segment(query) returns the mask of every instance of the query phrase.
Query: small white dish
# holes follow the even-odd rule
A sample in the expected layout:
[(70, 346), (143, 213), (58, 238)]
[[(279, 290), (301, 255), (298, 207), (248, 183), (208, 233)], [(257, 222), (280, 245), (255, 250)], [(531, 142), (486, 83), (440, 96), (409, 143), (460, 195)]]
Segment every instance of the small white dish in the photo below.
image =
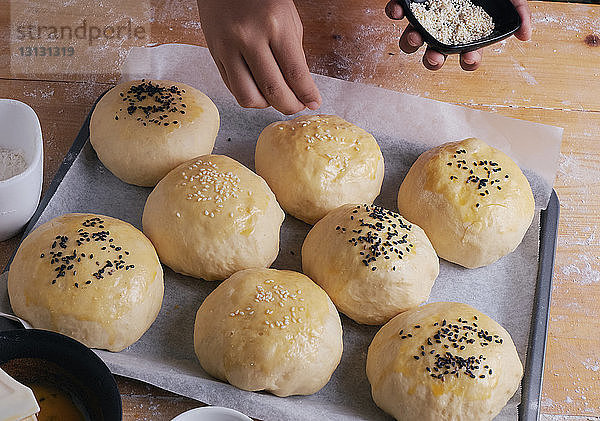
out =
[(185, 412), (172, 419), (172, 421), (253, 421), (249, 417), (239, 412), (229, 408), (210, 406), (196, 408)]
[(17, 151), (23, 155), (27, 165), (24, 171), (10, 178), (0, 181), (0, 241), (3, 241), (17, 234), (33, 215), (38, 205), (41, 193), (43, 172), (43, 147), (41, 127), (38, 117), (33, 109), (20, 101), (9, 99), (0, 99), (0, 148)]

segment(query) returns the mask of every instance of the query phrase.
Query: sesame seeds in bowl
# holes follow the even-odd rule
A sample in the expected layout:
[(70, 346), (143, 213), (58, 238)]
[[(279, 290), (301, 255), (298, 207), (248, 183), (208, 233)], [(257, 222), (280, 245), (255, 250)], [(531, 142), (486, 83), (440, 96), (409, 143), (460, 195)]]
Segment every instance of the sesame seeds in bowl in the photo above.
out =
[(458, 54), (479, 49), (507, 38), (519, 29), (521, 25), (521, 20), (515, 8), (509, 0), (428, 0), (424, 3), (418, 3), (411, 0), (398, 0), (402, 6), (408, 20), (431, 48), (445, 54)]

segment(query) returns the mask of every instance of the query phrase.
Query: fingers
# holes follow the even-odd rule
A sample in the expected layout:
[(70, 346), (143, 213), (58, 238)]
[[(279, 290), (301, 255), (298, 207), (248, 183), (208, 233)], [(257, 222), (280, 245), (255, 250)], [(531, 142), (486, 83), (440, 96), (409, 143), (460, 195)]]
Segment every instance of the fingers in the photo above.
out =
[(410, 23), (405, 29), (399, 41), (399, 45), (402, 51), (408, 54), (414, 53), (416, 51), (422, 46), (424, 42), (422, 37), (414, 28)]
[(285, 114), (293, 114), (304, 109), (305, 105), (298, 99), (286, 82), (269, 46), (267, 44), (259, 49), (249, 51), (244, 57), (253, 76), (257, 86), (265, 100), (276, 109)]
[(227, 86), (241, 106), (247, 108), (267, 108), (269, 104), (258, 88), (254, 80), (246, 63), (241, 55), (227, 55), (224, 62), (216, 61), (220, 71), (225, 74), (224, 80)]
[(387, 4), (385, 8), (385, 12), (388, 17), (395, 20), (399, 20), (403, 19), (404, 15), (403, 8), (394, 0), (390, 0)]
[[(423, 45), (424, 41), (421, 35), (415, 30), (413, 26), (409, 24), (406, 28), (401, 37), (399, 43), (401, 50), (408, 54), (414, 53), (416, 51)], [(428, 46), (423, 57), (423, 64), (427, 69), (435, 71), (440, 69), (446, 61), (446, 55), (431, 49)]]
[(271, 48), (276, 61), (288, 86), (299, 101), (309, 109), (314, 110), (318, 109), (322, 102), (322, 100), (318, 89), (310, 74), (302, 46), (301, 41), (289, 36), (282, 39), (278, 39), (272, 42)]
[(531, 16), (531, 12), (527, 2), (527, 0), (511, 0), (521, 18), (522, 23), (520, 29), (514, 34), (518, 39), (522, 41), (528, 41), (531, 37), (532, 31)]
[(482, 58), (483, 50), (480, 49), (478, 50), (461, 54), (460, 59), (460, 64), (462, 69), (466, 71), (473, 71), (478, 69), (481, 63)]
[(227, 73), (222, 62), (218, 59), (213, 56), (213, 58), (221, 76), (223, 81), (228, 89), (231, 91), (231, 88), (228, 80)]
[(435, 71), (441, 69), (445, 62), (447, 56), (439, 52), (434, 50), (429, 47), (427, 47), (426, 51), (423, 57), (423, 65), (429, 70)]

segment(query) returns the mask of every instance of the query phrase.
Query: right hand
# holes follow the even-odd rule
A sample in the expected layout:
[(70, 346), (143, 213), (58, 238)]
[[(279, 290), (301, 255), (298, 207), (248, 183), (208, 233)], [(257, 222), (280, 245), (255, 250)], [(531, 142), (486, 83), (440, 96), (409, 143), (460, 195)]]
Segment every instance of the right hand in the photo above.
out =
[(249, 108), (264, 108), (271, 106), (285, 114), (294, 114), (306, 108), (316, 110), (322, 102), (320, 94), (309, 72), (302, 45), (303, 31), (302, 23), (292, 0), (198, 0), (201, 24), (209, 49), (226, 85), (241, 106)]

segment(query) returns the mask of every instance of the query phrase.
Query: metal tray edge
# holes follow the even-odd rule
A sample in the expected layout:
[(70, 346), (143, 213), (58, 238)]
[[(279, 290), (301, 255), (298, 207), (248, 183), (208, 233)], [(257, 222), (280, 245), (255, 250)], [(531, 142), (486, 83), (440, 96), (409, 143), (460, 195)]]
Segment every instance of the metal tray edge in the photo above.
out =
[(560, 206), (559, 200), (555, 190), (553, 189), (547, 208), (541, 211), (540, 218), (540, 244), (537, 282), (533, 305), (525, 372), (522, 382), (521, 404), (519, 406), (519, 421), (537, 421), (539, 416), (548, 327), (549, 315), (552, 290), (552, 281), (555, 257)]

